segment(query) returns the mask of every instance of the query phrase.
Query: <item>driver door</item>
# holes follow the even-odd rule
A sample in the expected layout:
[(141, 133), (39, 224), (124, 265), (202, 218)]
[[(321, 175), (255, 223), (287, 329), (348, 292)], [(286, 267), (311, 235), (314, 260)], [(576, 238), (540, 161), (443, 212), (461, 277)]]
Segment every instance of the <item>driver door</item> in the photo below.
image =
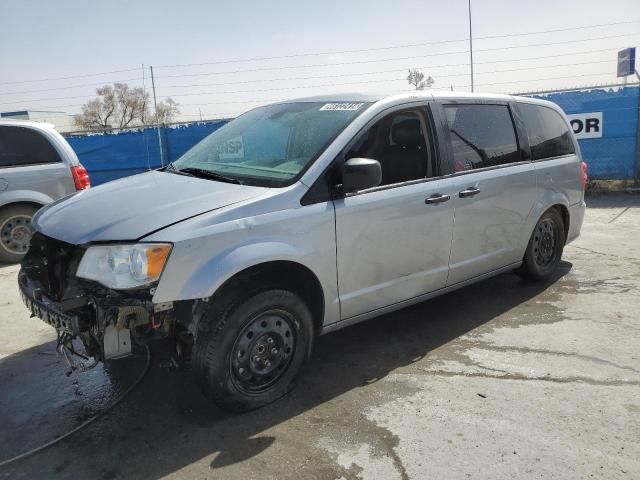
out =
[(400, 109), (374, 120), (371, 125), (357, 136), (344, 159), (359, 157), (373, 158), (381, 162), (383, 185), (362, 191), (354, 192), (334, 201), (336, 226), (338, 281), (341, 315), (343, 320), (417, 297), (444, 287), (447, 279), (453, 224), (453, 206), (449, 196), (451, 179), (438, 178), (437, 150), (433, 135), (431, 116), (426, 106)]

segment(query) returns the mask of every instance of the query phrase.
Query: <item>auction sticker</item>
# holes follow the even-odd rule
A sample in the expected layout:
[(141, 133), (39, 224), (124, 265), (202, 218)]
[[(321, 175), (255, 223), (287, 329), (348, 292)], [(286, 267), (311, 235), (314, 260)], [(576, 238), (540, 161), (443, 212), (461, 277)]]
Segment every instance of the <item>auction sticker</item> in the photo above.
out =
[(364, 103), (327, 103), (320, 108), (321, 111), (354, 111), (359, 109)]

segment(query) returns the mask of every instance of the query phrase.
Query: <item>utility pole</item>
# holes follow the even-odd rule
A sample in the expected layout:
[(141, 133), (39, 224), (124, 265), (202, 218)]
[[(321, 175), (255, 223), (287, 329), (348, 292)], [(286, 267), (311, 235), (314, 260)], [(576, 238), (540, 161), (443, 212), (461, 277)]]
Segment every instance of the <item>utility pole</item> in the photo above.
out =
[[(141, 67), (142, 75), (142, 83), (145, 101), (143, 112), (143, 119), (146, 120), (148, 119), (144, 119), (144, 112), (146, 112), (147, 106), (146, 104), (147, 100), (147, 95), (145, 75), (145, 67), (143, 62)], [(151, 169), (151, 164), (149, 152), (149, 147), (146, 135), (144, 135), (144, 141), (146, 150), (147, 158), (147, 165), (149, 172)], [(143, 125), (144, 127), (144, 120)]]
[(150, 66), (150, 72), (152, 85), (154, 106), (155, 118), (157, 130), (158, 142), (159, 146), (160, 158), (161, 167), (164, 167), (163, 154), (162, 136), (161, 135), (160, 126), (158, 121), (157, 106), (156, 93), (154, 75), (152, 66)]
[(470, 64), (471, 86), (471, 92), (474, 92), (474, 83), (473, 60), (473, 52), (472, 29), (472, 19), (471, 4), (471, 0), (468, 0), (469, 27), (469, 35), (470, 57)]

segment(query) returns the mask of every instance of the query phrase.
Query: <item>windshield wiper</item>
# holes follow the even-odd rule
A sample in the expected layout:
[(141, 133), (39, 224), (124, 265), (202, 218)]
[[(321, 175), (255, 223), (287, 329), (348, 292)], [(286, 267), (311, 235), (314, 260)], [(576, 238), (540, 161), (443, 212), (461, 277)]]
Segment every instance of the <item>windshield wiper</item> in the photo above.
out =
[(188, 167), (181, 169), (177, 169), (173, 166), (172, 171), (179, 173), (189, 174), (198, 177), (211, 179), (229, 183), (237, 184), (241, 185), (243, 183), (236, 178), (228, 177), (212, 171), (200, 168), (192, 167)]
[(177, 169), (173, 163), (170, 163), (162, 169), (160, 170), (177, 174), (188, 176), (193, 176), (193, 174), (186, 172), (180, 171), (182, 170)]

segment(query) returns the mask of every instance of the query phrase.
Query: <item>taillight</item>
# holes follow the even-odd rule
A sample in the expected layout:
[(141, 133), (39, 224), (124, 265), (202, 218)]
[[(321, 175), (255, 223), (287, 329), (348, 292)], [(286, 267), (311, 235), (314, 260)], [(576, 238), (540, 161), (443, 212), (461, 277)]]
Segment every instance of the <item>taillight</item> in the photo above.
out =
[(74, 181), (75, 187), (77, 191), (83, 190), (89, 188), (91, 185), (90, 181), (89, 176), (85, 168), (81, 164), (71, 167), (71, 173)]
[(586, 191), (586, 187), (588, 178), (587, 172), (588, 168), (587, 163), (583, 161), (581, 164), (582, 180), (582, 192)]

